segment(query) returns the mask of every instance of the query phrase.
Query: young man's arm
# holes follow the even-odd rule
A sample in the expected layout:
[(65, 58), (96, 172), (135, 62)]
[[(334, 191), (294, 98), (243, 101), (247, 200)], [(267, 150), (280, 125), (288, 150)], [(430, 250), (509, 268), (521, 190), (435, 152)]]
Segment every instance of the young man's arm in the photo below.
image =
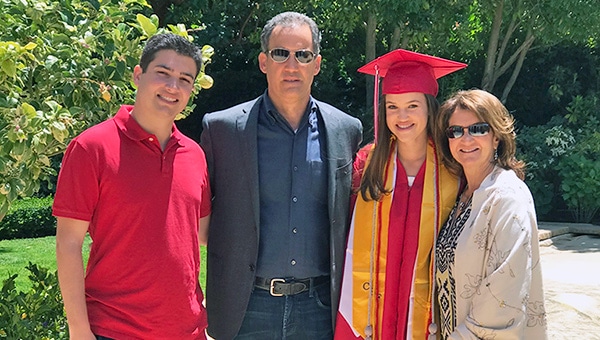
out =
[(67, 316), (67, 320), (69, 328), (70, 339), (96, 339), (90, 328), (86, 304), (84, 282), (84, 271), (82, 255), (82, 246), (90, 222), (57, 216), (56, 251), (59, 283)]
[(199, 219), (199, 244), (202, 245), (207, 245), (208, 235), (209, 229), (210, 215), (208, 215)]

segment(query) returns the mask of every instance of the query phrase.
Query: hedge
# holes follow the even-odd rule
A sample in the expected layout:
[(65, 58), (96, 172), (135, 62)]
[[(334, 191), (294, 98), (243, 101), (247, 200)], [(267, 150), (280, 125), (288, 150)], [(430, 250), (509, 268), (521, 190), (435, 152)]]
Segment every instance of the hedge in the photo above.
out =
[(46, 197), (44, 198), (29, 198), (18, 200), (12, 205), (7, 214), (0, 222), (0, 240), (22, 238), (31, 238), (55, 235), (56, 231), (56, 223), (55, 219), (52, 215), (51, 209), (53, 201), (53, 197)]

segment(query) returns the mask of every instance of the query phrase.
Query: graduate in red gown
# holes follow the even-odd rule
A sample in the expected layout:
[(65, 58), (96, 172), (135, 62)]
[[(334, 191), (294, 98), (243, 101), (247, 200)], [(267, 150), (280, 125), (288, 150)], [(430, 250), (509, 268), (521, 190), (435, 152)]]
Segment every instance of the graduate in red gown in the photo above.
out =
[(468, 66), (462, 63), (399, 49), (380, 57), (360, 68), (359, 72), (375, 75), (375, 107), (378, 107), (378, 79), (382, 77), (382, 101), (375, 115), (375, 142), (363, 148), (357, 156), (354, 166), (354, 185), (357, 193), (346, 255), (340, 305), (336, 324), (335, 339), (425, 339), (436, 331), (432, 324), (432, 296), (433, 288), (432, 251), (439, 227), (444, 223), (455, 201), (459, 187), (458, 180), (438, 161), (436, 149), (431, 137), (432, 124), (439, 105), (435, 97), (438, 91), (437, 78)]

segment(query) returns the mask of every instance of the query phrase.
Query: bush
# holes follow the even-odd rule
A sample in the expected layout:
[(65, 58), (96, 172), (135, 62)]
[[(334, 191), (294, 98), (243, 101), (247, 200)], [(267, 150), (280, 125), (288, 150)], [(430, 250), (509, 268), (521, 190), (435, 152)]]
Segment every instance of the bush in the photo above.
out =
[(51, 209), (53, 201), (52, 197), (47, 197), (43, 198), (28, 198), (16, 201), (14, 205), (9, 210), (6, 216), (0, 223), (0, 240), (6, 239), (25, 238), (31, 238), (55, 235), (56, 229), (55, 219), (52, 215)]
[(527, 161), (526, 182), (532, 191), (538, 215), (542, 219), (565, 219), (563, 212), (567, 211), (571, 213), (573, 222), (591, 223), (600, 207), (600, 203), (597, 199), (597, 194), (600, 190), (600, 131), (600, 112), (597, 108), (600, 102), (598, 95), (592, 94), (587, 96), (575, 96), (566, 109), (565, 117), (555, 116), (547, 124), (534, 127), (524, 127), (519, 131), (517, 140), (519, 153)]
[(557, 218), (557, 212), (567, 209), (561, 198), (560, 185), (560, 178), (557, 165), (562, 156), (574, 146), (575, 140), (570, 130), (564, 128), (564, 119), (555, 116), (548, 124), (532, 127), (523, 127), (518, 131), (517, 136), (518, 157), (526, 161), (526, 182), (533, 196), (537, 214), (539, 220), (553, 220)]
[[(156, 33), (169, 31), (191, 39), (184, 25), (172, 25), (167, 28), (158, 28), (158, 18), (150, 13), (152, 9), (145, 0), (100, 0), (96, 1), (78, 0), (0, 0), (0, 122), (0, 221), (11, 205), (18, 197), (30, 197), (38, 191), (40, 182), (49, 182), (57, 173), (51, 162), (52, 157), (62, 153), (72, 137), (88, 127), (104, 120), (114, 114), (121, 104), (134, 103), (135, 89), (132, 83), (132, 70), (139, 60), (145, 40)], [(212, 79), (205, 74), (202, 67), (195, 86), (194, 96), (200, 89), (212, 86)], [(202, 50), (204, 65), (209, 64), (213, 49), (206, 45)], [(190, 105), (179, 118), (185, 117), (194, 108)]]
[(600, 206), (597, 196), (600, 189), (600, 155), (600, 112), (598, 108), (600, 104), (599, 93), (594, 93), (584, 96), (575, 96), (566, 109), (568, 113), (565, 117), (572, 128), (577, 141), (573, 148), (562, 158), (557, 167), (562, 181), (561, 186), (562, 196), (574, 217), (576, 222), (582, 222), (587, 223), (591, 222)]
[(562, 179), (561, 189), (563, 198), (570, 209), (576, 222), (581, 222), (590, 223), (600, 207), (597, 196), (600, 191), (600, 161), (583, 153), (577, 152), (567, 156), (559, 163), (559, 167)]
[(57, 272), (51, 272), (30, 262), (27, 268), (30, 272), (29, 278), (33, 283), (32, 288), (26, 292), (16, 291), (15, 284), (16, 274), (11, 276), (3, 282), (0, 292), (0, 338), (15, 339), (68, 339), (66, 316), (63, 309), (63, 303), (58, 284)]

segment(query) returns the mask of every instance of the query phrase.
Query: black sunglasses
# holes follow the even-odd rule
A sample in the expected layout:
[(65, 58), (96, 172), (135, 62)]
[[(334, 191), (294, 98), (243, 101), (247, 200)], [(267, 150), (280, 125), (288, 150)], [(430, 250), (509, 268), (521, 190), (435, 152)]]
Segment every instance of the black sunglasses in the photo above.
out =
[[(290, 55), (290, 50), (282, 48), (275, 48), (267, 52), (267, 53), (275, 63), (282, 63), (287, 61)], [(315, 53), (309, 50), (299, 50), (294, 52), (295, 59), (302, 64), (307, 64), (313, 61), (315, 57)]]
[(464, 130), (467, 129), (470, 135), (474, 137), (485, 136), (490, 132), (490, 124), (482, 122), (480, 123), (476, 123), (466, 127), (455, 125), (451, 126), (446, 129), (446, 136), (451, 139), (458, 138), (462, 137), (464, 134)]

